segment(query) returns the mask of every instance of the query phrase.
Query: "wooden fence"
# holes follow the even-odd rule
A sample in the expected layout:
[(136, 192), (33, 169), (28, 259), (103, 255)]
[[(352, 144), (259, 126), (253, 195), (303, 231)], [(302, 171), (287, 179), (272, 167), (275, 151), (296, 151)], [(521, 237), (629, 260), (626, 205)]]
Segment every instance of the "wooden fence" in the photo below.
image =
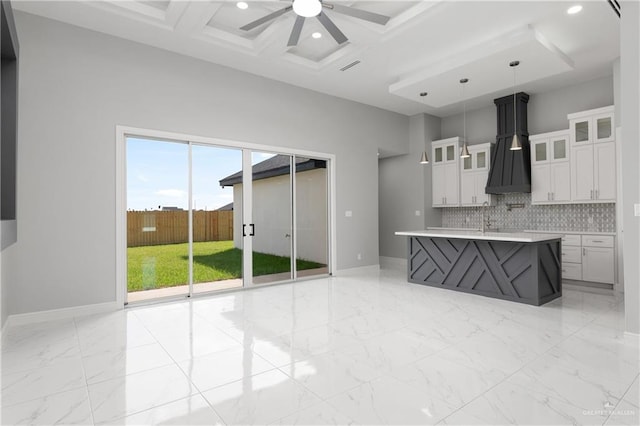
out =
[[(188, 242), (188, 211), (128, 211), (127, 216), (127, 246), (131, 247), (183, 243)], [(193, 242), (212, 241), (224, 241), (233, 239), (233, 211), (193, 211)]]

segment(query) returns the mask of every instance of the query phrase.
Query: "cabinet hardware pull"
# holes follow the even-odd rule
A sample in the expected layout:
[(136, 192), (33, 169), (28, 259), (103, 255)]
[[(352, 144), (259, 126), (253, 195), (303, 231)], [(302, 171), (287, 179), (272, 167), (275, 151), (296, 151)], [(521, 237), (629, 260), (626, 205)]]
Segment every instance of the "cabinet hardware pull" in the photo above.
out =
[(599, 199), (599, 190), (596, 189), (595, 192), (595, 198), (598, 199)]
[(590, 193), (591, 195), (590, 194), (590, 199), (593, 199), (593, 188)]
[(555, 193), (552, 192), (551, 195), (552, 201), (555, 200)]
[(597, 243), (603, 243), (603, 241), (601, 240), (592, 240), (592, 242)]
[(564, 269), (562, 269), (562, 272), (566, 272), (566, 270)]
[(583, 256), (586, 256), (586, 248), (583, 248)]

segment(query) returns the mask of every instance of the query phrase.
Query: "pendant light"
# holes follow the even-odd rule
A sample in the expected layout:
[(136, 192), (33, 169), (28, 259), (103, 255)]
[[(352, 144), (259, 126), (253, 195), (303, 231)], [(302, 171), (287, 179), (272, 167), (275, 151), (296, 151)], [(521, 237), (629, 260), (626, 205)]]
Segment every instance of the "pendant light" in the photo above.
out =
[[(429, 162), (428, 155), (426, 151), (423, 151), (422, 155), (421, 153), (421, 158), (419, 162), (421, 164), (428, 164)], [(422, 98), (426, 97), (428, 94), (428, 92), (422, 92), (418, 95)]]
[(464, 96), (464, 86), (469, 80), (466, 78), (459, 80), (462, 85), (463, 111), (463, 145), (460, 156), (462, 158), (469, 158), (470, 154), (468, 150), (468, 147), (466, 135), (466, 100)]
[(510, 148), (513, 151), (522, 150), (522, 145), (518, 136), (517, 131), (517, 123), (516, 100), (516, 68), (520, 63), (518, 60), (510, 62), (509, 66), (513, 68), (514, 82), (513, 89), (514, 87), (514, 134)]

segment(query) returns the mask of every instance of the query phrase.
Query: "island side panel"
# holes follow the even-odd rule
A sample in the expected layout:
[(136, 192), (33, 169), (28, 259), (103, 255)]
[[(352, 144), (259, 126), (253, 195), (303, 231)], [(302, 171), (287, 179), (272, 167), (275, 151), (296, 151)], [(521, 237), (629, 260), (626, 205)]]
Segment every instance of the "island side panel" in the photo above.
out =
[(537, 305), (543, 304), (561, 295), (561, 267), (558, 257), (560, 252), (558, 239), (539, 243), (527, 243), (503, 241), (491, 241), (454, 238), (420, 237), (412, 236), (408, 238), (409, 259), (408, 257), (408, 282), (477, 294), (502, 299)]

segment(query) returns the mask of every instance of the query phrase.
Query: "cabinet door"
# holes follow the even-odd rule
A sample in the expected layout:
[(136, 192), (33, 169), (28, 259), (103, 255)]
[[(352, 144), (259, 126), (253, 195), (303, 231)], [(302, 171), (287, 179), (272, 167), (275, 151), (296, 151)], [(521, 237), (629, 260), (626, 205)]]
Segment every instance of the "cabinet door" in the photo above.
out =
[(445, 189), (445, 166), (441, 165), (437, 166), (435, 164), (432, 168), (432, 207), (440, 207), (444, 205)]
[(537, 140), (531, 141), (532, 158), (532, 166), (535, 166), (537, 164), (546, 164), (549, 160), (549, 154), (548, 149), (549, 141), (546, 139), (541, 139)]
[[(485, 149), (487, 150), (482, 150), (475, 153), (474, 158), (474, 166), (475, 170), (480, 171), (488, 171), (489, 169), (490, 149)], [(484, 188), (482, 192), (484, 193)]]
[(490, 195), (485, 193), (488, 177), (488, 172), (481, 172), (476, 174), (474, 180), (475, 184), (476, 204), (481, 205), (486, 202), (491, 206), (491, 200)]
[(569, 148), (568, 137), (556, 137), (550, 139), (549, 144), (549, 153), (550, 161), (554, 162), (559, 161), (564, 161), (568, 160)]
[(571, 201), (571, 169), (569, 160), (564, 162), (552, 163), (550, 166), (550, 184), (551, 200), (557, 202)]
[(446, 163), (457, 162), (460, 154), (458, 149), (457, 144), (449, 144), (445, 146), (445, 161)]
[(593, 116), (592, 120), (593, 136), (593, 140), (595, 143), (610, 142), (615, 139), (615, 135), (613, 119), (613, 113), (606, 113)]
[(582, 279), (585, 281), (607, 283), (614, 284), (614, 249), (612, 248), (583, 247), (582, 272)]
[(594, 187), (594, 170), (593, 145), (586, 145), (572, 148), (571, 153), (571, 199), (574, 201), (590, 201), (593, 199)]
[(472, 205), (476, 203), (475, 196), (476, 198), (475, 175), (477, 174), (470, 172), (464, 172), (464, 170), (461, 174), (461, 196), (460, 201), (461, 205)]
[(532, 177), (531, 175), (532, 183), (532, 203), (545, 203), (551, 200), (550, 198), (551, 188), (550, 174), (549, 165), (547, 164), (536, 165), (534, 164), (531, 169)]
[(457, 163), (454, 162), (443, 167), (445, 170), (445, 204), (448, 206), (454, 205), (458, 205), (459, 201), (459, 174), (458, 170)]
[(591, 126), (592, 121), (590, 117), (584, 118), (571, 120), (570, 127), (571, 125), (571, 142), (572, 146), (586, 145), (592, 143), (592, 138), (591, 134), (592, 130)]
[(594, 198), (598, 200), (616, 201), (616, 159), (615, 142), (609, 142), (594, 145), (594, 187), (595, 191)]
[(433, 148), (432, 160), (434, 164), (440, 164), (444, 163), (445, 157), (445, 147), (443, 146), (437, 146)]

